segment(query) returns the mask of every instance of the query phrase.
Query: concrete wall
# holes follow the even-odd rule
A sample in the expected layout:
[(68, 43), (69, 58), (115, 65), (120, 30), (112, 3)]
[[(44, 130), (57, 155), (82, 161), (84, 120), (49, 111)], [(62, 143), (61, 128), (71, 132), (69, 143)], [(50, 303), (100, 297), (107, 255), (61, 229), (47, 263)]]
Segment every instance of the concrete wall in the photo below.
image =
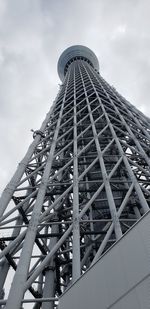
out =
[(108, 308), (117, 309), (150, 309), (150, 211), (145, 216), (128, 231), (112, 248), (103, 255), (93, 267), (89, 270), (71, 287), (61, 296), (58, 309), (104, 309)]

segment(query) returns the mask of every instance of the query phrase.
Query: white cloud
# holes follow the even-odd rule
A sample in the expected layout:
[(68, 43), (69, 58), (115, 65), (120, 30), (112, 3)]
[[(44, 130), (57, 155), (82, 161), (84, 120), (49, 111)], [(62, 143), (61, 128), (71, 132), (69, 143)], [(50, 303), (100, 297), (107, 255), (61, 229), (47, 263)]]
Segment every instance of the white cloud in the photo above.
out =
[(100, 70), (103, 77), (134, 104), (148, 115), (150, 115), (149, 99), (150, 93), (150, 83), (149, 74), (150, 62), (149, 58), (150, 40), (149, 28), (150, 26), (149, 14), (150, 4), (148, 0), (95, 0), (91, 1), (83, 0), (72, 1), (66, 0), (61, 1), (37, 0), (0, 0), (0, 129), (1, 151), (0, 153), (1, 171), (0, 187), (3, 188), (15, 169), (18, 162), (23, 156), (29, 144), (32, 140), (31, 128), (35, 129), (39, 128), (42, 121), (57, 93), (59, 80), (57, 73), (57, 63), (60, 53), (67, 47), (74, 44), (82, 44), (87, 46), (93, 50), (99, 58), (100, 62)]

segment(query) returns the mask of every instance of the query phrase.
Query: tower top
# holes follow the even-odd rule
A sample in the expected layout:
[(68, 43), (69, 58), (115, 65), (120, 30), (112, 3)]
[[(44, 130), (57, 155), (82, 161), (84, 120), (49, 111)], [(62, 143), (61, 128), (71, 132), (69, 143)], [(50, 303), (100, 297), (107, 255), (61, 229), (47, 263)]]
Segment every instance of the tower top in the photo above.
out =
[(58, 74), (61, 80), (62, 81), (63, 81), (67, 68), (67, 67), (73, 60), (77, 58), (86, 60), (89, 63), (97, 70), (99, 70), (99, 63), (97, 58), (93, 51), (86, 47), (81, 45), (75, 45), (66, 49), (61, 55), (58, 61)]

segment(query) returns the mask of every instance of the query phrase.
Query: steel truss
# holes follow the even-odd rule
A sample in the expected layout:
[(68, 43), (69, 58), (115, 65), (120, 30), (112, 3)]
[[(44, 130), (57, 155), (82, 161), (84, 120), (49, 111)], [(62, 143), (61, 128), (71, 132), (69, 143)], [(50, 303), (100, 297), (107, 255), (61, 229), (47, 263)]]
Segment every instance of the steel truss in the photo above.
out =
[[(0, 293), (1, 297), (0, 308), (13, 309), (24, 308), (24, 303), (30, 303), (31, 308), (51, 309), (57, 307), (59, 297), (69, 285), (73, 283), (145, 213), (150, 209), (150, 120), (128, 102), (112, 87), (103, 79), (90, 63), (79, 57), (68, 63), (65, 78), (57, 97), (51, 109), (39, 130), (34, 132), (34, 139), (13, 177), (2, 194), (0, 208), (0, 229), (1, 233), (0, 244)], [(7, 298), (7, 287), (9, 279), (14, 274), (10, 291)]]

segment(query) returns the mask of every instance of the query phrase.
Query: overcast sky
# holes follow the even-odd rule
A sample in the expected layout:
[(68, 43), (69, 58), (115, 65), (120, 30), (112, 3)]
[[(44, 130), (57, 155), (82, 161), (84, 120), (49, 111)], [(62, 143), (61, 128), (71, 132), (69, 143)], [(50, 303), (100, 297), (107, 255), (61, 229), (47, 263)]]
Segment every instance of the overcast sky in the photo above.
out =
[(0, 0), (0, 138), (1, 142), (0, 161), (0, 192), (4, 187), (16, 168), (17, 164), (21, 159), (25, 153), (29, 144), (32, 140), (32, 134), (29, 130), (39, 128), (57, 93), (58, 89), (59, 79), (57, 73), (57, 63), (59, 56), (63, 50), (71, 45), (78, 44), (85, 45), (93, 50), (99, 59), (100, 65), (100, 69), (102, 76), (133, 104), (145, 113), (150, 116), (150, 106), (149, 102), (150, 92), (150, 0), (144, 0), (34, 0)]

